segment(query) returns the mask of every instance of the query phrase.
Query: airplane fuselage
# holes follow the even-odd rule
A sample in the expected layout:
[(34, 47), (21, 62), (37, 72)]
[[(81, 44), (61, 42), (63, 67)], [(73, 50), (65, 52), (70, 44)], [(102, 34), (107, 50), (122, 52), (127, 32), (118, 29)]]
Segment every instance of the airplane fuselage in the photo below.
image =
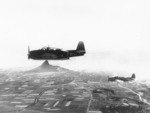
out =
[(82, 56), (86, 53), (85, 50), (84, 45), (82, 41), (80, 41), (78, 45), (76, 50), (66, 50), (66, 51), (59, 49), (55, 49), (48, 47), (36, 50), (32, 50), (31, 52), (28, 48), (28, 59), (41, 60), (67, 60), (71, 57)]
[(107, 79), (109, 80), (107, 81), (113, 81), (111, 82), (118, 80), (120, 80), (126, 82), (134, 80), (134, 78), (130, 77), (112, 77)]

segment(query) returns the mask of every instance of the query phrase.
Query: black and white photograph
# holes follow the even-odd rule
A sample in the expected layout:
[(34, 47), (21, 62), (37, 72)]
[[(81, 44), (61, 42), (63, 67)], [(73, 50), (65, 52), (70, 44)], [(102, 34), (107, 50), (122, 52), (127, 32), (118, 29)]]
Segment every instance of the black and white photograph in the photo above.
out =
[(0, 113), (150, 113), (150, 0), (0, 0)]

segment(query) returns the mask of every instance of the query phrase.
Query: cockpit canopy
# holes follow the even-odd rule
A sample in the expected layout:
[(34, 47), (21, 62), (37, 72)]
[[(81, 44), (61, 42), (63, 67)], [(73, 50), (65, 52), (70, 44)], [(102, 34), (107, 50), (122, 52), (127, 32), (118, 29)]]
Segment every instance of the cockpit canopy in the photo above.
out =
[(63, 51), (61, 49), (50, 47), (44, 47), (40, 49), (45, 51), (46, 50), (50, 50), (59, 51)]

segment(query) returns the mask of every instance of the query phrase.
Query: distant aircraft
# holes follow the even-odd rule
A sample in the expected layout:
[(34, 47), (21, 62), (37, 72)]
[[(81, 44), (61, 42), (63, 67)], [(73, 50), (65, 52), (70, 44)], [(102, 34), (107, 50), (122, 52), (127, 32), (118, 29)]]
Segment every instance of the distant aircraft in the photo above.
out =
[(116, 76), (114, 77), (109, 77), (108, 80), (109, 81), (113, 82), (112, 81), (120, 80), (125, 82), (134, 80), (135, 78), (135, 74), (133, 73), (131, 77), (120, 77)]
[(75, 49), (77, 50), (67, 50), (65, 51), (58, 48), (44, 47), (40, 49), (36, 50), (33, 50), (31, 52), (29, 46), (28, 48), (28, 59), (41, 60), (67, 60), (71, 57), (82, 56), (86, 53), (83, 41), (80, 41), (78, 44), (77, 48)]

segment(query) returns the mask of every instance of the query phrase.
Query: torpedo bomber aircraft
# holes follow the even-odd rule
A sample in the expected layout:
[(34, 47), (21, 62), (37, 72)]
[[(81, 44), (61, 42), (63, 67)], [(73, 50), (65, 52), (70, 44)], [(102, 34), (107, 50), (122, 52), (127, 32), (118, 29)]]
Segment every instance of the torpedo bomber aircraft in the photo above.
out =
[(44, 47), (40, 49), (36, 50), (32, 50), (31, 52), (29, 46), (28, 49), (28, 59), (39, 60), (67, 60), (71, 57), (82, 56), (86, 53), (83, 41), (80, 41), (78, 44), (77, 48), (75, 49), (77, 50), (67, 50), (65, 51), (61, 49), (48, 47)]

